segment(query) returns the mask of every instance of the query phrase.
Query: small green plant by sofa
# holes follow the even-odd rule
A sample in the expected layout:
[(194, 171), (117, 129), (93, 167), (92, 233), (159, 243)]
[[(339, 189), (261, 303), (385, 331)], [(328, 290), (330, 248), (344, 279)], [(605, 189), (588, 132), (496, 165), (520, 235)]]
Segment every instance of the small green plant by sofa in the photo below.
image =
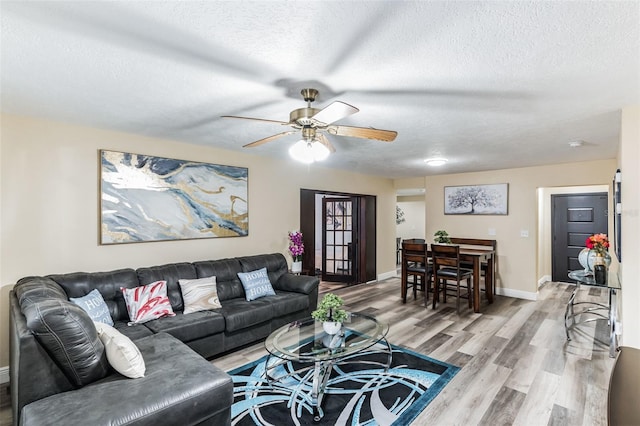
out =
[(327, 293), (320, 302), (316, 310), (313, 311), (311, 315), (315, 320), (325, 322), (325, 321), (340, 322), (344, 322), (348, 316), (347, 312), (343, 309), (341, 309), (344, 303), (343, 299), (332, 293)]

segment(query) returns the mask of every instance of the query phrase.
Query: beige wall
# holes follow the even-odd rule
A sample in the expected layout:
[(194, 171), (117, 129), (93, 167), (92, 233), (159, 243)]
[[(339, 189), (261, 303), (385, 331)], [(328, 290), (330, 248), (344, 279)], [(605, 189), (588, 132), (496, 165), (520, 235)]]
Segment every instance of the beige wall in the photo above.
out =
[[(431, 176), (426, 177), (426, 235), (432, 236), (436, 230), (445, 229), (451, 236), (460, 237), (483, 238), (497, 239), (498, 247), (498, 270), (496, 286), (497, 293), (504, 295), (532, 299), (536, 298), (538, 277), (537, 272), (538, 210), (537, 189), (544, 187), (574, 186), (583, 185), (608, 185), (616, 169), (616, 160), (600, 161), (514, 169), (498, 170), (484, 172)], [(509, 183), (508, 215), (444, 215), (444, 186), (448, 186), (493, 183)], [(496, 235), (491, 237), (488, 232), (490, 228), (495, 229)], [(521, 231), (528, 231), (528, 237), (521, 237)]]
[[(180, 261), (191, 261), (270, 252), (287, 252), (287, 231), (299, 228), (299, 189), (304, 188), (377, 195), (377, 274), (395, 274), (395, 191), (392, 180), (296, 163), (288, 158), (278, 160), (177, 142), (28, 118), (0, 115), (2, 122), (0, 138), (0, 207), (0, 366), (8, 366), (8, 293), (13, 284), (22, 276), (79, 271), (104, 271), (116, 268), (147, 266)], [(165, 157), (239, 166), (249, 168), (249, 236), (242, 237), (100, 246), (98, 242), (99, 216), (99, 170), (98, 153), (100, 149), (117, 150)]]
[(621, 282), (622, 286), (621, 295), (622, 344), (640, 349), (640, 250), (638, 242), (640, 237), (640, 105), (622, 109), (620, 149), (618, 162), (621, 170), (622, 237), (621, 242), (622, 255), (621, 272)]
[(405, 222), (397, 225), (396, 230), (396, 236), (402, 239), (413, 238), (425, 238), (425, 206), (424, 195), (412, 197), (398, 197), (397, 206), (401, 208), (404, 213)]

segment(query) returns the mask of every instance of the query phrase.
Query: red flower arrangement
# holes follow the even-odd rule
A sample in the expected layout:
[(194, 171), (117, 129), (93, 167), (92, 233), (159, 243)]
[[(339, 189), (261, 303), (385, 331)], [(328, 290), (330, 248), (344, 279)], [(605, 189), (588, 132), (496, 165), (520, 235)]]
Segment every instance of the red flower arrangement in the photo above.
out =
[(601, 233), (592, 235), (586, 239), (586, 247), (590, 249), (594, 250), (599, 253), (603, 253), (607, 251), (607, 250), (610, 245), (608, 238), (606, 234)]

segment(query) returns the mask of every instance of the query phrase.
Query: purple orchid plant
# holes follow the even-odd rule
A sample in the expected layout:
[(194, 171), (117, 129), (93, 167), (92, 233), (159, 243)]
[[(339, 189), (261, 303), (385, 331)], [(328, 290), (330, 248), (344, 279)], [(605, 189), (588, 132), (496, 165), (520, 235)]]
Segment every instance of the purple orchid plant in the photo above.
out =
[(292, 257), (293, 261), (302, 261), (302, 255), (304, 252), (304, 246), (302, 233), (298, 231), (292, 231), (288, 233), (290, 242), (289, 247), (289, 251)]

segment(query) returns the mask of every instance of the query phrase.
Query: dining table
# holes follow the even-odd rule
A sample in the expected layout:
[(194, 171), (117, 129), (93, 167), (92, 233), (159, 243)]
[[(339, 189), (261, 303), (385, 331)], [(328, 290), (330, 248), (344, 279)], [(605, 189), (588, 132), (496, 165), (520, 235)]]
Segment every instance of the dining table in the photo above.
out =
[[(487, 263), (485, 278), (485, 291), (488, 303), (493, 303), (493, 292), (495, 281), (495, 259), (496, 251), (493, 247), (487, 246), (478, 247), (480, 246), (468, 247), (460, 244), (460, 261), (465, 262), (472, 263), (473, 277), (473, 308), (476, 313), (480, 312), (480, 289), (481, 263)], [(402, 296), (405, 297), (406, 293), (405, 283), (402, 287)], [(428, 256), (431, 257), (431, 251), (428, 249)], [(406, 278), (403, 275), (403, 280)]]
[(468, 262), (472, 263), (473, 277), (473, 308), (476, 313), (480, 313), (480, 278), (481, 264), (486, 261), (487, 267), (485, 275), (485, 291), (488, 303), (493, 303), (493, 292), (495, 276), (495, 249), (488, 247), (468, 247), (460, 246), (460, 260), (464, 262)]

